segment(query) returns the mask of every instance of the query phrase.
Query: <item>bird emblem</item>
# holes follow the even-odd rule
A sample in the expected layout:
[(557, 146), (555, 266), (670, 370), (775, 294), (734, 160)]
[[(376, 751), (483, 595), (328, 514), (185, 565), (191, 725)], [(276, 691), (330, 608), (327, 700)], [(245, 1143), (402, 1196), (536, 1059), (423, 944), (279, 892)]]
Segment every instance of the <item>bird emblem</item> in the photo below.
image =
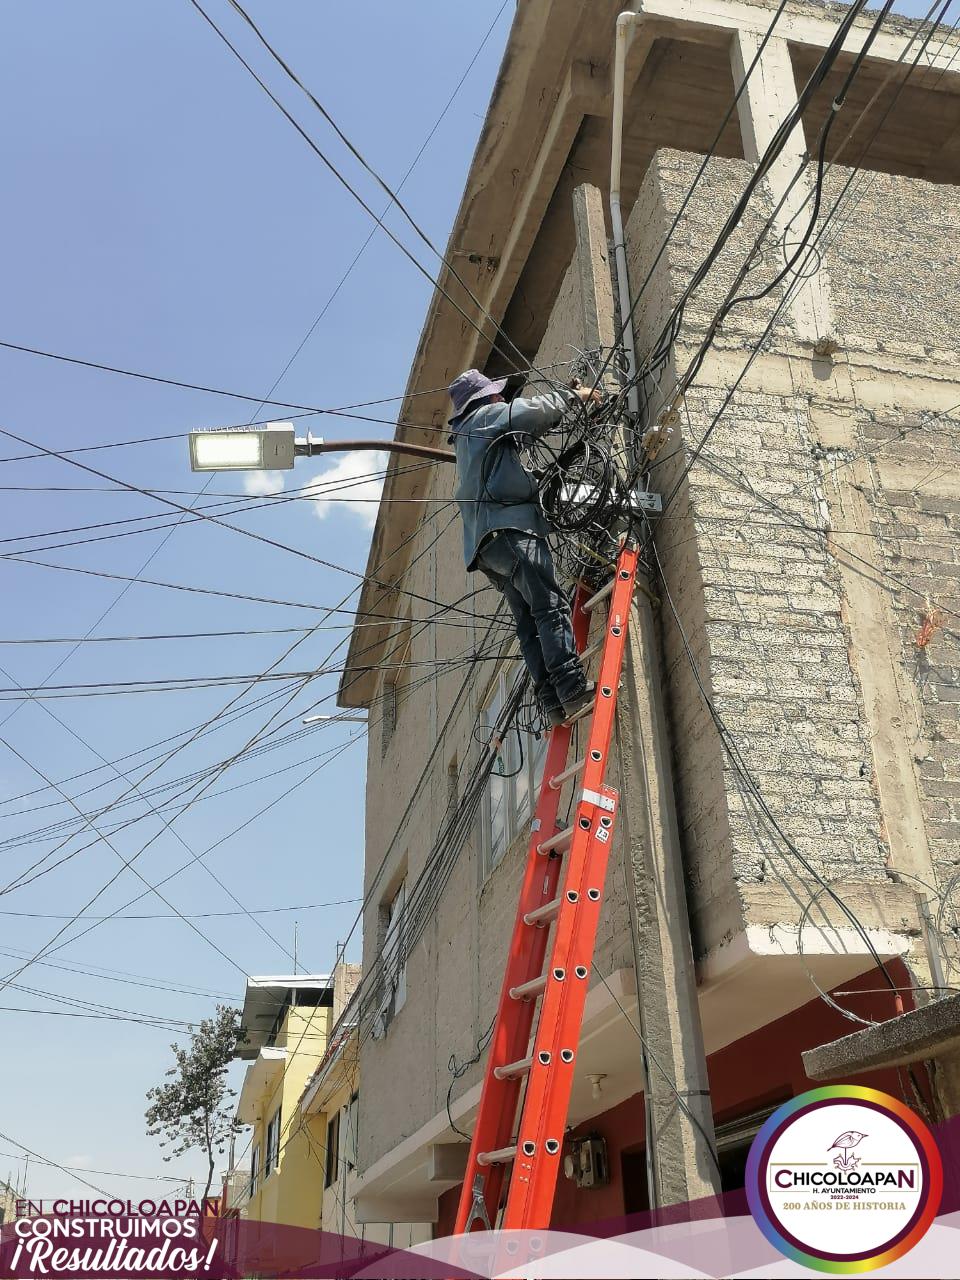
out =
[(867, 1134), (854, 1130), (842, 1132), (827, 1151), (840, 1148), (840, 1154), (835, 1157), (833, 1163), (839, 1169), (848, 1170), (856, 1168), (859, 1162), (859, 1158), (853, 1154), (853, 1150)]

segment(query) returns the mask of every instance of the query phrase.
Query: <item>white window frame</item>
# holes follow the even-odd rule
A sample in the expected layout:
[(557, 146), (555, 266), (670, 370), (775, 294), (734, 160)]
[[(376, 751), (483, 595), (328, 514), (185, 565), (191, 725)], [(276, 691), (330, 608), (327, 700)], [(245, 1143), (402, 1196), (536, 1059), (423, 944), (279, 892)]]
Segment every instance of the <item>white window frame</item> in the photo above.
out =
[(356, 1169), (358, 1158), (359, 1106), (359, 1092), (354, 1092), (343, 1112), (341, 1123), (341, 1149), (347, 1170), (352, 1172)]
[(341, 1169), (342, 1129), (343, 1118), (342, 1111), (338, 1109), (328, 1117), (325, 1142), (324, 1165), (324, 1190), (337, 1186), (340, 1180)]
[(279, 1105), (266, 1128), (265, 1139), (264, 1181), (278, 1168), (280, 1152), (280, 1129), (281, 1109)]
[(383, 930), (380, 952), (383, 969), (381, 999), (374, 1023), (373, 1032), (374, 1038), (383, 1038), (393, 1019), (404, 1006), (406, 998), (406, 962), (404, 929), (406, 913), (406, 878), (404, 878), (381, 907)]
[[(547, 738), (546, 732), (538, 738), (532, 733), (511, 729), (506, 736), (502, 750), (484, 792), (483, 811), (483, 880), (487, 878), (499, 864), (517, 837), (528, 828), (535, 809), (545, 761)], [(489, 736), (513, 684), (514, 669), (506, 668), (499, 673), (488, 695), (483, 712), (484, 734)], [(502, 838), (494, 839), (495, 806), (502, 806), (503, 820)], [(520, 757), (522, 748), (522, 769)]]

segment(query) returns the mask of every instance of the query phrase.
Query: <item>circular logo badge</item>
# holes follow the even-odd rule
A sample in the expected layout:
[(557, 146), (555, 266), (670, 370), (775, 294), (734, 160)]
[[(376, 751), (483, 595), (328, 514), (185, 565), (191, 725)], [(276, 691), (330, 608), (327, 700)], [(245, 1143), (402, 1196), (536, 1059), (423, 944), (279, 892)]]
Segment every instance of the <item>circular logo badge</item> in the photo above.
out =
[(890, 1264), (914, 1247), (932, 1224), (940, 1203), (943, 1179), (940, 1155), (929, 1129), (912, 1110), (892, 1097), (875, 1089), (856, 1086), (832, 1086), (808, 1091), (780, 1107), (766, 1122), (752, 1144), (747, 1164), (746, 1187), (751, 1213), (768, 1240), (785, 1256), (812, 1269), (841, 1274), (860, 1273)]

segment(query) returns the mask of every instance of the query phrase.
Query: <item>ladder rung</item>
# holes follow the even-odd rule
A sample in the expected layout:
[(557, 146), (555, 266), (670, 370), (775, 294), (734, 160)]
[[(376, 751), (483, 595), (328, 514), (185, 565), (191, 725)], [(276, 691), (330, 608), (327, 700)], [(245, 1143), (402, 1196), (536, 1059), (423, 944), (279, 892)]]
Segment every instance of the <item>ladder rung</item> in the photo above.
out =
[(595, 700), (588, 703), (572, 716), (567, 717), (564, 723), (568, 725), (573, 724), (586, 717), (592, 715), (595, 705)]
[(581, 652), (580, 656), (583, 661), (588, 661), (594, 656), (602, 650), (607, 636), (604, 634), (595, 642), (586, 648)]
[(521, 1060), (501, 1066), (495, 1067), (493, 1073), (496, 1079), (501, 1080), (518, 1077), (528, 1073), (532, 1065), (533, 1059), (531, 1055)]
[(583, 769), (585, 762), (585, 758), (582, 758), (566, 768), (566, 769), (549, 779), (548, 785), (553, 790), (559, 790), (565, 782), (574, 777)]
[(529, 981), (511, 988), (509, 994), (514, 1000), (521, 1000), (534, 998), (542, 992), (546, 985), (547, 977), (545, 973)]
[(616, 578), (613, 578), (603, 587), (583, 603), (582, 608), (585, 612), (590, 612), (612, 594)]
[(516, 1145), (511, 1146), (487, 1152), (478, 1153), (476, 1158), (479, 1165), (484, 1166), (502, 1163), (507, 1163), (515, 1159), (517, 1151)]
[(571, 826), (542, 842), (537, 847), (539, 854), (546, 854), (552, 851), (568, 847), (572, 839), (574, 828)]
[(534, 925), (552, 921), (557, 915), (562, 900), (558, 898), (524, 914), (523, 920), (528, 925)]

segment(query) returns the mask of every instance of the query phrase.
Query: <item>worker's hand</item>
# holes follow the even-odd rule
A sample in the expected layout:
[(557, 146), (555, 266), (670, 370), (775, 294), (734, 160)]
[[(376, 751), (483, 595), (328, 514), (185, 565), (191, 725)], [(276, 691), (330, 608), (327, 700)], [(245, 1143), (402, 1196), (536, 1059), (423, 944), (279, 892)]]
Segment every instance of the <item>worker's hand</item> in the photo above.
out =
[(571, 384), (571, 389), (583, 403), (600, 403), (603, 398), (599, 388), (593, 387), (584, 387), (575, 379)]

